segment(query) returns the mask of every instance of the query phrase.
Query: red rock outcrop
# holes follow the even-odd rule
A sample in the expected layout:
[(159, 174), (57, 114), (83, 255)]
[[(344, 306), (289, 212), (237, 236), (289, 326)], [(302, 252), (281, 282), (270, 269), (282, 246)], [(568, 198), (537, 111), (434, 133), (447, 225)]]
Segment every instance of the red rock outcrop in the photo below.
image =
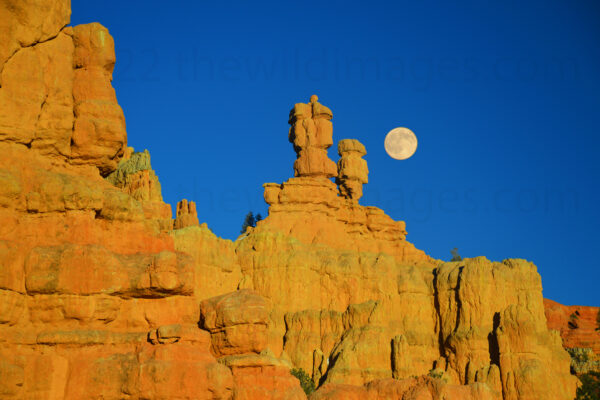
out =
[[(170, 206), (165, 203), (147, 151), (138, 153), (127, 147), (124, 118), (110, 83), (115, 60), (113, 39), (99, 23), (67, 28), (70, 12), (69, 0), (0, 1), (0, 201), (0, 397), (10, 399), (306, 399), (298, 380), (290, 374), (291, 367), (304, 369), (319, 388), (311, 399), (461, 399), (486, 400), (573, 399), (576, 379), (569, 372), (569, 354), (562, 348), (559, 334), (547, 329), (539, 275), (534, 265), (524, 260), (490, 261), (482, 257), (446, 263), (431, 258), (406, 240), (406, 227), (377, 208), (362, 206), (357, 202), (368, 175), (363, 146), (356, 141), (341, 141), (339, 169), (326, 155), (332, 143), (332, 113), (313, 96), (309, 104), (297, 104), (291, 112), (289, 138), (297, 153), (294, 177), (281, 184), (264, 184), (269, 216), (234, 242), (216, 237), (205, 224), (199, 225), (194, 202), (179, 202), (174, 223)], [(566, 311), (547, 302), (546, 311), (551, 326), (562, 327)], [(585, 335), (562, 333), (568, 342), (583, 344)], [(582, 311), (575, 331), (592, 317)], [(337, 176), (340, 189), (329, 179)]]
[(544, 301), (545, 313), (549, 328), (560, 332), (565, 347), (572, 348), (591, 348), (595, 354), (600, 355), (600, 307), (580, 306), (566, 306), (545, 298)]
[(544, 305), (548, 328), (559, 332), (563, 341), (563, 345), (569, 352), (571, 356), (571, 370), (580, 375), (591, 371), (600, 371), (600, 307), (580, 306), (565, 306), (548, 299), (544, 299)]

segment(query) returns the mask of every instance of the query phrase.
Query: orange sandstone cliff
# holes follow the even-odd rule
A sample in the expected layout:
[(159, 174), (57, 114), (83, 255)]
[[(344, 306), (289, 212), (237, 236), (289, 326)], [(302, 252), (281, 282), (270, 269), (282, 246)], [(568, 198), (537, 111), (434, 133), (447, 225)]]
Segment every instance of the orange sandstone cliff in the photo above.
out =
[(356, 140), (343, 140), (337, 146), (340, 158), (337, 164), (328, 158), (327, 150), (332, 144), (332, 112), (313, 96), (308, 103), (297, 103), (289, 114), (289, 140), (296, 152), (295, 175), (285, 182), (264, 184), (270, 215), (233, 242), (216, 237), (199, 219), (203, 216), (192, 201), (180, 201), (173, 221), (171, 207), (163, 202), (160, 185), (148, 152), (137, 153), (127, 146), (124, 117), (111, 84), (115, 56), (113, 39), (99, 23), (69, 27), (69, 0), (1, 1), (0, 6), (0, 309), (0, 399), (307, 399), (291, 369), (302, 368), (319, 388), (310, 399), (498, 400), (573, 399), (577, 380), (570, 372), (570, 356), (563, 348), (559, 332), (547, 328), (540, 276), (532, 263), (515, 259), (493, 262), (481, 257), (455, 262), (436, 261), (407, 241), (405, 224), (386, 215), (383, 210), (358, 204), (368, 177), (365, 147)]

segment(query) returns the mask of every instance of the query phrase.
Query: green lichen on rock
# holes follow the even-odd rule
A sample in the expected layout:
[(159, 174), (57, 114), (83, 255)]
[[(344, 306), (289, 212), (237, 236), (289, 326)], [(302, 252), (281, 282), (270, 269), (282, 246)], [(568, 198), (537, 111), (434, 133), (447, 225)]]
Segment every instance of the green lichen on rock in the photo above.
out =
[[(109, 182), (118, 188), (123, 189), (134, 198), (139, 201), (156, 201), (161, 202), (163, 201), (160, 182), (151, 167), (150, 154), (147, 149), (142, 152), (135, 152), (131, 149), (132, 153), (130, 157), (124, 159), (119, 162), (117, 169), (105, 178)], [(146, 176), (139, 176), (142, 171), (148, 171)]]
[(127, 176), (132, 175), (140, 171), (147, 170), (151, 170), (150, 154), (148, 150), (144, 150), (143, 152), (134, 152), (129, 159), (120, 161), (116, 170), (106, 177), (109, 182), (118, 187), (123, 187), (127, 180)]

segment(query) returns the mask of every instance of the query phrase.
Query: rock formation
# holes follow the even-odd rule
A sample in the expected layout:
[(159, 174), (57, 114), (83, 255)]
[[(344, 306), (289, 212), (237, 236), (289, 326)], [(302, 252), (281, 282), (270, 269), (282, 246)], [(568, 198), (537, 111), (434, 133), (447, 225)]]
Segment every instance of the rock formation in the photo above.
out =
[(572, 370), (578, 374), (586, 373), (590, 371), (600, 371), (600, 307), (578, 306), (565, 306), (548, 299), (544, 299), (545, 312), (549, 328), (560, 332), (564, 346), (571, 355), (572, 359), (571, 366)]
[(150, 166), (148, 153), (127, 152), (124, 120), (109, 80), (115, 58), (112, 38), (99, 23), (69, 28), (70, 1), (41, 0), (34, 2), (0, 1), (0, 77), (0, 398), (78, 399), (93, 398), (231, 398), (235, 385), (231, 369), (212, 356), (210, 332), (198, 329), (199, 303), (195, 297), (196, 267), (192, 257), (175, 250), (174, 239), (165, 232), (173, 229), (170, 207), (162, 202), (158, 181)]
[(333, 129), (331, 121), (333, 115), (331, 111), (326, 107), (318, 103), (318, 97), (314, 94), (308, 104), (300, 103), (296, 104), (290, 112), (289, 121), (291, 127), (289, 133), (289, 141), (294, 144), (294, 149), (297, 154), (297, 159), (294, 164), (295, 177), (322, 177), (329, 178), (337, 175), (335, 163), (328, 158), (327, 149), (333, 144), (332, 135)]
[(97, 23), (66, 28), (70, 15), (70, 1), (40, 1), (35, 3), (11, 1), (3, 1), (0, 5), (3, 37), (0, 49), (0, 139), (8, 143), (18, 143), (33, 148), (59, 162), (66, 162), (77, 165), (92, 165), (97, 167), (103, 176), (113, 171), (123, 154), (126, 141), (125, 123), (122, 111), (117, 103), (115, 93), (110, 83), (115, 62), (114, 42), (106, 29)]
[(363, 193), (362, 188), (363, 184), (368, 183), (368, 170), (366, 161), (361, 158), (366, 154), (366, 149), (358, 140), (350, 139), (343, 139), (338, 144), (338, 153), (341, 157), (337, 164), (338, 168), (337, 182), (339, 186), (340, 193), (343, 197), (354, 200), (356, 202), (361, 198)]
[(114, 42), (107, 29), (96, 23), (73, 27), (72, 34), (74, 48), (73, 63), (75, 67), (73, 79), (73, 109), (75, 117), (71, 138), (71, 162), (78, 164), (87, 164), (91, 162), (98, 167), (102, 175), (106, 175), (115, 169), (118, 159), (122, 156), (126, 142), (125, 122), (122, 110), (117, 103), (115, 92), (111, 85), (113, 68), (115, 63)]
[[(310, 399), (459, 399), (488, 400), (573, 399), (577, 380), (569, 372), (570, 356), (562, 347), (559, 332), (547, 329), (539, 274), (533, 264), (524, 260), (490, 261), (481, 257), (451, 263), (433, 259), (406, 240), (406, 227), (377, 208), (357, 204), (367, 174), (363, 147), (356, 141), (340, 141), (339, 173), (326, 151), (332, 144), (332, 113), (313, 96), (309, 104), (297, 104), (290, 114), (290, 139), (296, 151), (295, 176), (285, 182), (264, 184), (270, 216), (234, 242), (216, 237), (198, 218), (194, 202), (180, 201), (174, 223), (170, 206), (164, 203), (156, 173), (151, 169), (149, 152), (137, 153), (127, 147), (124, 119), (110, 83), (115, 58), (112, 38), (99, 23), (67, 28), (71, 8), (68, 0), (37, 0), (33, 2), (0, 1), (0, 119), (0, 397), (10, 399), (306, 399), (298, 380), (289, 373), (291, 367), (304, 369), (319, 388)], [(547, 304), (545, 309), (552, 326), (562, 328), (567, 311)], [(578, 330), (589, 316), (581, 309)], [(340, 189), (329, 179), (337, 176)]]
[(106, 177), (109, 182), (131, 196), (140, 203), (146, 219), (155, 221), (161, 231), (170, 231), (173, 227), (171, 206), (163, 202), (161, 186), (154, 170), (152, 170), (150, 159), (150, 155), (148, 151), (140, 152), (135, 152), (133, 148), (126, 147), (123, 158), (118, 163), (117, 169)]
[(545, 312), (549, 327), (560, 332), (564, 342), (565, 347), (572, 348), (582, 347), (591, 348), (594, 353), (600, 355), (600, 307), (578, 306), (565, 306), (548, 299), (544, 299)]
[[(381, 210), (375, 207), (364, 207), (357, 204), (356, 199), (340, 197), (337, 186), (327, 177), (337, 176), (337, 169), (334, 163), (327, 158), (326, 148), (332, 144), (331, 110), (317, 102), (317, 96), (312, 95), (310, 104), (297, 103), (290, 113), (290, 139), (299, 155), (294, 165), (296, 176), (281, 184), (275, 183), (264, 183), (264, 199), (270, 205), (268, 218), (255, 233), (270, 231), (283, 233), (299, 239), (305, 243), (318, 243), (335, 248), (368, 252), (383, 252), (409, 264), (432, 263), (432, 259), (405, 240), (406, 236), (405, 222), (401, 221), (394, 221)], [(364, 147), (355, 140), (343, 140), (341, 145), (344, 153), (359, 153), (347, 155), (339, 164), (344, 171), (342, 175), (365, 182), (367, 178), (366, 162), (358, 156)], [(320, 147), (314, 147), (311, 143), (318, 143)], [(306, 153), (302, 151), (313, 148)], [(341, 177), (346, 182), (347, 178)]]
[(195, 226), (199, 225), (199, 222), (197, 214), (196, 205), (193, 201), (188, 202), (185, 198), (177, 204), (176, 214), (176, 218), (174, 222), (174, 229), (181, 229), (190, 226)]

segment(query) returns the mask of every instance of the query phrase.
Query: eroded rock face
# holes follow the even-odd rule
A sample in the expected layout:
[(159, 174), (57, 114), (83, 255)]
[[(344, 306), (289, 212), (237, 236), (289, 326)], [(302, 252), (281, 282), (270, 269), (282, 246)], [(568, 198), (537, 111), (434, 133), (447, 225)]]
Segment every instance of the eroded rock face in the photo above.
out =
[(114, 42), (107, 29), (96, 23), (80, 25), (73, 28), (73, 42), (75, 46), (74, 62), (75, 66), (73, 88), (73, 94), (75, 118), (72, 137), (71, 159), (74, 164), (92, 164), (97, 166), (102, 175), (106, 175), (115, 169), (119, 160), (123, 155), (126, 142), (125, 120), (121, 109), (117, 102), (115, 92), (111, 85), (112, 77), (115, 61)]
[(285, 400), (302, 400), (307, 398), (301, 387), (298, 380), (290, 374), (290, 369), (292, 365), (275, 357), (267, 351), (260, 354), (251, 354), (228, 356), (224, 357), (219, 361), (231, 369), (233, 376), (235, 386), (234, 399), (258, 400), (262, 399)]
[[(272, 317), (274, 332), (269, 347), (289, 357), (294, 364), (310, 373), (315, 383), (364, 387), (371, 382), (431, 374), (442, 379), (442, 389), (428, 390), (432, 398), (443, 398), (443, 393), (451, 393), (458, 398), (544, 398), (553, 393), (560, 398), (569, 399), (575, 391), (575, 378), (569, 374), (569, 358), (555, 335), (546, 329), (540, 278), (534, 265), (523, 260), (509, 260), (496, 264), (482, 257), (458, 263), (442, 263), (428, 257), (405, 240), (405, 223), (393, 221), (380, 210), (358, 205), (350, 195), (348, 199), (338, 196), (334, 183), (319, 177), (295, 177), (282, 184), (265, 184), (265, 199), (270, 206), (269, 215), (250, 235), (239, 240), (236, 253), (244, 275), (239, 287), (248, 287), (272, 300), (274, 307)], [(366, 168), (359, 158), (365, 151), (357, 141), (341, 141), (340, 171), (344, 178), (366, 183)], [(521, 324), (527, 327), (527, 333), (510, 329)], [(358, 389), (356, 396), (373, 396), (366, 390)], [(530, 354), (520, 350), (523, 340), (531, 350)], [(512, 309), (515, 305), (528, 311), (525, 315)], [(552, 368), (542, 368), (547, 361)]]
[(3, 39), (0, 48), (0, 140), (27, 145), (43, 154), (64, 162), (81, 165), (93, 165), (105, 176), (114, 170), (123, 154), (126, 141), (125, 120), (111, 84), (113, 67), (115, 62), (114, 43), (107, 29), (96, 23), (74, 27), (67, 27), (70, 15), (70, 0), (7, 1), (0, 3), (0, 29)]
[(171, 231), (170, 235), (177, 250), (191, 255), (194, 261), (194, 296), (198, 303), (203, 300), (237, 290), (243, 275), (238, 260), (235, 247), (233, 242), (217, 237), (204, 223), (199, 226), (191, 226)]
[(59, 31), (69, 23), (71, 12), (70, 1), (27, 1), (7, 0), (0, 3), (0, 13), (2, 24), (3, 41), (0, 45), (0, 65), (2, 65), (23, 47), (27, 47), (56, 37)]
[(480, 384), (473, 384), (464, 386), (448, 384), (442, 380), (430, 377), (374, 380), (364, 387), (342, 384), (326, 384), (314, 394), (309, 397), (310, 400), (335, 400), (339, 399), (350, 400), (376, 400), (391, 399), (414, 400), (442, 400), (446, 399), (459, 400), (497, 400), (502, 399), (496, 394), (492, 393), (486, 385)]
[(245, 289), (208, 299), (200, 303), (201, 317), (200, 326), (210, 332), (213, 345), (213, 352), (218, 356), (251, 353), (259, 353), (267, 348), (267, 334), (269, 326), (269, 313), (271, 308), (269, 303), (266, 299), (254, 292), (247, 289)]
[(577, 374), (583, 374), (592, 371), (600, 371), (600, 307), (580, 306), (565, 306), (548, 299), (544, 299), (544, 305), (548, 328), (559, 332), (564, 346), (571, 355), (571, 369)]
[[(445, 263), (437, 272), (436, 279), (441, 327), (440, 337), (444, 344), (444, 353), (447, 364), (445, 369), (455, 375), (454, 380), (461, 383), (486, 382), (493, 379), (492, 389), (500, 390), (498, 377), (490, 375), (491, 367), (500, 368), (503, 398), (526, 398), (522, 394), (530, 391), (532, 397), (545, 398), (553, 394), (567, 398), (574, 389), (576, 380), (567, 374), (561, 377), (560, 370), (564, 371), (569, 363), (569, 358), (562, 347), (558, 336), (546, 328), (541, 290), (541, 280), (534, 265), (523, 260), (506, 260), (501, 263), (493, 263), (481, 257), (460, 262)], [(552, 383), (544, 379), (553, 375)], [(521, 397), (517, 397), (516, 392), (521, 393)]]
[(277, 358), (268, 348), (268, 333), (270, 324), (271, 302), (251, 290), (244, 289), (205, 300), (200, 303), (200, 326), (210, 332), (212, 343), (211, 350), (223, 365), (228, 366), (232, 372), (235, 386), (234, 399), (267, 399), (296, 400), (307, 399), (298, 380), (289, 373), (293, 365), (288, 361)]
[[(125, 121), (110, 83), (114, 59), (114, 45), (108, 31), (99, 24), (65, 28), (71, 11), (69, 1), (0, 1), (0, 74), (0, 397), (11, 399), (36, 398), (43, 399), (126, 398), (233, 399), (235, 386), (232, 369), (211, 355), (211, 334), (197, 327), (200, 317), (197, 284), (197, 265), (194, 256), (177, 251), (170, 233), (173, 225), (170, 206), (163, 202), (158, 178), (150, 166), (149, 152), (135, 153), (126, 147)], [(213, 253), (227, 260), (212, 233), (200, 255)], [(219, 269), (228, 270), (234, 268), (219, 262)]]
[[(174, 223), (147, 151), (137, 153), (127, 146), (123, 116), (110, 83), (114, 61), (114, 41), (98, 23), (68, 28), (69, 1), (0, 1), (0, 172), (0, 397), (10, 399), (34, 398), (47, 399), (306, 399), (290, 368), (303, 368), (320, 388), (311, 399), (467, 399), (478, 400), (573, 399), (576, 379), (569, 374), (569, 357), (560, 344), (560, 337), (546, 328), (540, 278), (534, 265), (521, 259), (493, 262), (481, 257), (447, 264), (433, 259), (407, 241), (405, 222), (393, 220), (378, 208), (358, 205), (359, 186), (368, 181), (363, 146), (356, 141), (341, 140), (339, 169), (326, 155), (332, 141), (331, 111), (313, 97), (308, 104), (296, 104), (290, 115), (290, 137), (298, 156), (294, 166), (296, 176), (283, 183), (264, 185), (270, 216), (234, 242), (216, 237), (198, 218), (194, 202), (180, 201)], [(545, 311), (551, 326), (562, 327), (569, 310), (547, 303)], [(584, 335), (562, 333), (569, 343), (595, 345), (590, 327)], [(582, 309), (574, 331), (582, 332), (592, 314)], [(329, 178), (337, 176), (340, 190)]]
[(547, 319), (549, 328), (559, 331), (564, 342), (565, 347), (572, 348), (590, 348), (595, 354), (600, 355), (600, 307), (580, 306), (565, 306), (548, 299), (544, 299), (545, 314)]

